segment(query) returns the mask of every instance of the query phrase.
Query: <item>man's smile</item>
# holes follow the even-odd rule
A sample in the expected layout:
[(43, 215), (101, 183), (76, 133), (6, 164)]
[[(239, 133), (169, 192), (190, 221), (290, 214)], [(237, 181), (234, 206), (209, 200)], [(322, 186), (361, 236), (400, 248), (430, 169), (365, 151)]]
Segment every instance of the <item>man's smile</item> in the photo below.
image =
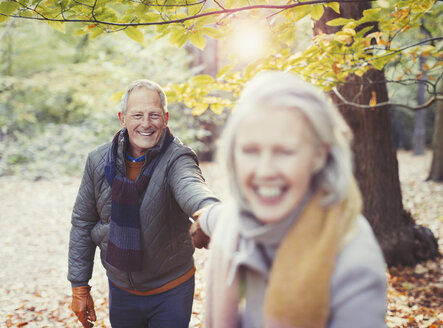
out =
[(138, 131), (139, 134), (143, 136), (150, 136), (155, 132), (144, 132)]

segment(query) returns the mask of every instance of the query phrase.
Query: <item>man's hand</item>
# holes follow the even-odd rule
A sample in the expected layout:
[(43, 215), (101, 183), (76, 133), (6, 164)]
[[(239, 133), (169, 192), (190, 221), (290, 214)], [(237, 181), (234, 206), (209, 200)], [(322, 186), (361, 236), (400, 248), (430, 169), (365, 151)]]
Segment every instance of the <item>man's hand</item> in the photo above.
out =
[(192, 243), (194, 247), (199, 248), (208, 248), (209, 240), (210, 242), (210, 237), (206, 235), (200, 227), (198, 219), (202, 212), (208, 208), (210, 206), (206, 206), (195, 212), (192, 216), (195, 220), (191, 226), (190, 229), (190, 234), (192, 239)]
[(96, 321), (96, 316), (94, 308), (94, 304), (90, 292), (91, 286), (82, 286), (78, 287), (72, 287), (72, 309), (80, 321), (84, 328), (89, 328), (93, 327), (93, 321)]

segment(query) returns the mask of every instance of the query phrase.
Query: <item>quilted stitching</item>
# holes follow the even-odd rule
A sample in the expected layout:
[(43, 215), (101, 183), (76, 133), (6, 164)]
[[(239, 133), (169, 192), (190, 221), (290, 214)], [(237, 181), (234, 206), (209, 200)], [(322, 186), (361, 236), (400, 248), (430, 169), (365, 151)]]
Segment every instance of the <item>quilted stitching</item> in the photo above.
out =
[[(176, 138), (162, 158), (152, 177), (141, 206), (141, 223), (144, 271), (133, 275), (137, 289), (148, 289), (155, 288), (185, 273), (193, 264), (192, 254), (194, 250), (188, 233), (189, 222), (188, 217), (199, 208), (206, 204), (218, 201), (205, 185), (195, 153), (189, 148), (182, 145), (180, 141)], [(108, 227), (110, 212), (110, 188), (104, 177), (103, 169), (108, 143), (95, 149), (89, 154), (85, 168), (84, 175), (74, 207), (72, 217), (72, 225), (70, 237), (68, 278), (73, 284), (87, 283), (92, 276), (93, 262), (96, 246), (91, 237), (91, 232), (93, 228), (94, 240), (99, 244), (100, 250), (106, 252)], [(119, 282), (122, 287), (131, 287), (126, 274), (104, 263), (112, 280)]]

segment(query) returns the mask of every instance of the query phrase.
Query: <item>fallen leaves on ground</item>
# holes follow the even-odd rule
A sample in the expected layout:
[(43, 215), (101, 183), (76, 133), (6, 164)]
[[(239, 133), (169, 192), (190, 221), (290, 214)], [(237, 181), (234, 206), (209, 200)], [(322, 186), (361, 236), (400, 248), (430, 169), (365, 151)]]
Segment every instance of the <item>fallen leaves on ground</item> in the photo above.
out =
[(389, 299), (387, 318), (388, 327), (415, 327), (424, 328), (426, 327), (435, 328), (443, 326), (443, 314), (442, 310), (443, 302), (443, 292), (442, 269), (443, 261), (430, 261), (419, 264), (414, 268), (410, 267), (402, 268), (391, 268), (388, 273), (389, 281), (389, 285), (388, 289)]
[[(388, 273), (388, 309), (386, 321), (388, 327), (416, 327), (423, 328), (428, 327), (432, 328), (443, 327), (443, 261), (441, 258), (435, 261), (429, 261), (419, 264), (414, 267), (395, 267), (390, 269)], [(429, 150), (424, 156), (413, 156), (410, 152), (400, 151), (397, 155), (399, 163), (399, 173), (401, 184), (404, 207), (409, 210), (418, 223), (431, 229), (439, 243), (440, 254), (443, 249), (443, 183), (438, 183), (431, 181), (426, 181), (429, 172), (432, 154)]]
[[(70, 308), (71, 288), (66, 279), (67, 271), (67, 255), (71, 212), (80, 181), (79, 178), (62, 177), (56, 180), (31, 182), (14, 176), (12, 177), (0, 177), (0, 321), (0, 327), (81, 327)], [(434, 328), (443, 326), (443, 294), (442, 261), (420, 263), (414, 268), (393, 268), (387, 273), (389, 277), (387, 327), (429, 327)], [(430, 165), (431, 153), (427, 152), (425, 156), (413, 156), (408, 152), (398, 152), (399, 170), (405, 208), (410, 210), (417, 222), (430, 228), (439, 240), (441, 251), (443, 247), (443, 185), (432, 182), (425, 182)], [(110, 327), (108, 316), (107, 278), (96, 253), (93, 278), (90, 282), (98, 319), (94, 327)], [(196, 288), (190, 328), (202, 327), (202, 310), (205, 293), (204, 285), (205, 265), (208, 254), (207, 250), (197, 250), (195, 256), (197, 269), (196, 280)], [(224, 188), (219, 178), (220, 173), (212, 163), (203, 163), (202, 168), (208, 183), (215, 192), (223, 198)]]

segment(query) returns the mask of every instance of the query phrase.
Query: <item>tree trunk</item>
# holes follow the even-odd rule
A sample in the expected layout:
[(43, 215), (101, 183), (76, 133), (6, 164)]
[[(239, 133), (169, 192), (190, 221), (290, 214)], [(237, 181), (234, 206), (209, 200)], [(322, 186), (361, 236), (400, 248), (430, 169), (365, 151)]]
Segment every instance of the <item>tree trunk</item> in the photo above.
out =
[[(423, 155), (425, 151), (426, 135), (426, 107), (415, 112), (414, 122), (413, 143), (413, 155)], [(425, 93), (426, 91), (424, 83), (419, 83), (417, 91), (417, 104), (421, 105), (425, 103)], [(419, 60), (420, 62), (420, 69), (424, 78), (426, 78), (425, 73), (423, 66), (425, 63), (425, 58), (421, 56)]]
[[(443, 101), (440, 100), (437, 107), (434, 126), (433, 147), (433, 155), (431, 167), (428, 179), (426, 180), (431, 180), (439, 182), (443, 182)], [(443, 92), (443, 82), (441, 86)]]
[[(370, 223), (383, 251), (386, 260), (389, 266), (400, 264), (413, 265), (421, 261), (435, 257), (439, 255), (437, 242), (431, 231), (424, 227), (416, 225), (410, 214), (403, 209), (396, 154), (394, 145), (391, 136), (391, 129), (388, 106), (371, 109), (363, 109), (344, 104), (336, 96), (332, 95), (333, 100), (338, 106), (345, 119), (353, 131), (354, 137), (353, 149), (354, 153), (355, 174), (363, 196), (364, 208), (363, 213)], [(361, 77), (353, 75), (348, 78), (345, 84), (337, 88), (344, 98), (355, 103), (368, 105), (374, 91), (378, 103), (388, 101), (388, 96), (384, 72), (373, 69)], [(327, 21), (338, 17), (351, 18), (359, 18), (364, 10), (370, 8), (370, 1), (354, 3), (340, 3), (341, 16), (328, 7), (321, 19), (314, 24), (314, 33), (334, 33), (338, 31), (336, 27), (326, 25)]]

